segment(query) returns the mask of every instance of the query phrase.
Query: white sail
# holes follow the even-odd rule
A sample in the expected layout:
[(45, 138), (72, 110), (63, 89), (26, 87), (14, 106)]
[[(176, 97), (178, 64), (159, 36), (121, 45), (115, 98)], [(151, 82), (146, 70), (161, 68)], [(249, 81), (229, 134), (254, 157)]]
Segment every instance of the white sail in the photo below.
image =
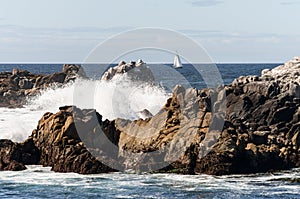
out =
[(173, 67), (176, 68), (182, 68), (182, 64), (180, 58), (178, 54), (176, 54), (174, 58), (174, 60)]

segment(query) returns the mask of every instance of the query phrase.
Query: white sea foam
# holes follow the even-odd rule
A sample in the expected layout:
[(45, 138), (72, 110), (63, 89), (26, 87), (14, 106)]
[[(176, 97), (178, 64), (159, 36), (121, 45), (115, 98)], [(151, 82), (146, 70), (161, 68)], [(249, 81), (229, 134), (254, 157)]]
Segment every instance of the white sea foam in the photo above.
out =
[(86, 80), (78, 79), (75, 83), (67, 85), (61, 88), (54, 86), (43, 91), (40, 95), (30, 99), (25, 107), (16, 109), (0, 108), (0, 139), (11, 139), (15, 141), (21, 141), (26, 139), (37, 125), (38, 121), (45, 112), (57, 112), (60, 106), (69, 105), (74, 105), (80, 108), (94, 108), (102, 115), (104, 119), (109, 119), (111, 120), (116, 118), (135, 119), (139, 117), (139, 112), (145, 109), (149, 110), (152, 114), (156, 114), (162, 107), (169, 96), (164, 90), (159, 87), (146, 84), (141, 84), (130, 81), (125, 76), (116, 78), (109, 82), (97, 80)]
[[(278, 173), (274, 176), (267, 174), (243, 175), (221, 176), (222, 177), (203, 175), (186, 175), (186, 176), (174, 174), (137, 174), (115, 173), (102, 174), (84, 175), (73, 173), (57, 173), (50, 171), (50, 167), (44, 167), (38, 165), (28, 166), (27, 170), (17, 172), (15, 171), (6, 171), (0, 172), (0, 183), (4, 186), (0, 188), (1, 194), (6, 194), (11, 197), (11, 193), (15, 191), (24, 198), (36, 196), (39, 198), (45, 193), (50, 197), (60, 198), (67, 195), (71, 198), (79, 198), (95, 194), (104, 198), (116, 198), (116, 196), (124, 197), (126, 196), (135, 198), (142, 195), (146, 198), (164, 198), (166, 195), (172, 198), (189, 198), (199, 196), (207, 197), (212, 196), (218, 198), (280, 198), (284, 197), (293, 198), (298, 198), (299, 194), (299, 184), (285, 181), (284, 178), (299, 178), (299, 169), (297, 169), (282, 173)], [(284, 181), (277, 181), (278, 178)]]

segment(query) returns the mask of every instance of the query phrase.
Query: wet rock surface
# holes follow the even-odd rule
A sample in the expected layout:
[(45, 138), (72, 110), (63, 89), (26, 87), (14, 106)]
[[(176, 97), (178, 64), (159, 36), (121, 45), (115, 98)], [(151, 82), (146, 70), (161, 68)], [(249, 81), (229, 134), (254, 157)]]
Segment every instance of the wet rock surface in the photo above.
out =
[[(73, 107), (61, 107), (59, 112), (55, 114), (47, 113), (42, 117), (38, 124), (37, 129), (34, 130), (31, 136), (35, 146), (39, 149), (40, 155), (40, 159), (39, 163), (45, 166), (51, 166), (53, 171), (62, 172), (75, 172), (85, 174), (108, 172), (113, 170), (104, 165), (95, 158), (86, 148), (78, 135), (74, 121), (73, 112)], [(76, 113), (84, 115), (88, 117), (88, 112), (95, 112), (91, 110), (82, 110), (76, 109)], [(84, 123), (84, 125), (88, 125), (89, 121), (82, 120), (78, 122)]]
[(38, 164), (39, 162), (39, 156), (40, 158), (39, 150), (35, 147), (31, 138), (30, 138), (25, 141), (21, 143), (15, 143), (10, 140), (0, 140), (0, 170), (8, 170), (17, 171), (26, 169), (25, 165), (32, 164)]
[(51, 86), (55, 84), (57, 86), (61, 86), (67, 83), (76, 79), (77, 77), (86, 78), (85, 73), (80, 65), (68, 64), (64, 64), (62, 70), (62, 72), (49, 75), (39, 74), (33, 74), (28, 71), (15, 69), (11, 72), (0, 72), (0, 107), (8, 107), (12, 108), (21, 107), (24, 105), (26, 97), (29, 97), (38, 94), (40, 90)]
[(133, 121), (121, 119), (117, 119), (113, 121), (102, 120), (102, 116), (94, 110), (81, 110), (75, 107), (62, 107), (58, 114), (46, 113), (39, 122), (37, 128), (25, 143), (28, 143), (25, 151), (23, 145), (6, 140), (1, 140), (0, 145), (1, 160), (0, 170), (22, 170), (26, 163), (37, 163), (47, 166), (51, 166), (54, 171), (64, 172), (91, 173), (98, 173), (114, 171), (113, 165), (120, 170), (131, 169), (142, 171), (172, 172), (186, 174), (197, 174), (201, 173), (219, 175), (247, 173), (268, 172), (296, 167), (300, 167), (300, 98), (298, 86), (300, 82), (299, 74), (300, 70), (300, 59), (296, 58), (291, 61), (272, 70), (264, 70), (261, 77), (256, 76), (240, 77), (227, 86), (216, 89), (186, 89), (181, 86), (177, 86), (161, 111), (155, 115)]
[[(87, 132), (87, 137), (94, 138), (91, 134), (93, 134), (93, 130), (99, 126), (99, 122), (96, 126), (90, 124), (90, 120), (86, 120), (92, 115), (100, 119), (100, 115), (93, 110), (82, 110), (71, 107), (61, 107), (59, 112), (55, 114), (51, 113), (45, 113), (41, 119), (39, 120), (37, 128), (33, 131), (31, 136), (27, 140), (22, 143), (15, 143), (9, 140), (0, 140), (0, 152), (1, 156), (0, 163), (0, 170), (22, 170), (26, 169), (25, 165), (38, 164), (51, 167), (53, 171), (60, 172), (74, 172), (84, 174), (104, 173), (114, 171), (114, 170), (106, 166), (96, 159), (86, 148), (80, 138), (75, 127), (74, 118), (79, 119), (79, 117), (73, 117), (74, 110), (81, 116), (81, 120), (76, 122), (82, 125), (92, 127)], [(106, 127), (111, 124), (103, 122), (103, 128), (112, 129), (112, 127)]]

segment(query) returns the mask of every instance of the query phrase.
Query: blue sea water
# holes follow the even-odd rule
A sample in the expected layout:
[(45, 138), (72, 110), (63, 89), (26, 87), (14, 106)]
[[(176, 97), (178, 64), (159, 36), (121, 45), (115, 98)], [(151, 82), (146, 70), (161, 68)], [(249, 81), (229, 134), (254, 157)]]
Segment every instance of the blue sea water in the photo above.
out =
[[(241, 63), (235, 63), (231, 64), (215, 64), (220, 73), (222, 77), (224, 84), (228, 85), (236, 78), (240, 76), (253, 75), (261, 75), (261, 71), (266, 68), (271, 69), (281, 64), (282, 63), (247, 63), (249, 64)], [(0, 72), (5, 71), (11, 71), (15, 68), (29, 71), (33, 73), (42, 74), (50, 74), (56, 72), (61, 72), (63, 64), (0, 64)], [(197, 65), (185, 64), (183, 68), (176, 69), (177, 72), (181, 74), (190, 82), (192, 87), (201, 88), (206, 87), (202, 77), (201, 71), (197, 71)], [(98, 64), (100, 65), (92, 64), (82, 64), (83, 68), (84, 68), (87, 75), (92, 78), (100, 78), (104, 70), (110, 66), (114, 66), (116, 64)], [(160, 66), (165, 66), (171, 68), (171, 64), (149, 64), (150, 69), (152, 69), (154, 73), (158, 69), (163, 68)], [(168, 74), (161, 73), (160, 76), (168, 76)], [(168, 78), (173, 78), (172, 76)]]
[[(91, 175), (83, 175), (72, 173), (53, 173), (48, 167), (34, 166), (28, 166), (27, 170), (18, 172), (12, 171), (8, 171), (0, 172), (0, 198), (300, 198), (300, 182), (299, 184), (300, 173), (300, 169), (273, 173), (246, 175), (215, 176), (201, 175), (150, 174), (115, 173)], [(225, 84), (229, 84), (236, 78), (242, 75), (260, 75), (262, 70), (266, 68), (271, 69), (281, 64), (216, 64)], [(36, 73), (48, 74), (61, 71), (62, 64), (0, 64), (0, 71), (10, 71), (14, 68), (24, 69)], [(184, 65), (184, 67), (175, 70), (188, 80), (192, 87), (201, 88), (206, 87), (200, 72), (196, 70), (190, 65)], [(4, 120), (8, 117), (16, 118), (16, 114), (20, 117), (24, 117), (28, 118), (35, 113), (29, 113), (23, 110), (0, 109), (0, 120)], [(85, 67), (85, 70), (88, 76), (97, 79), (101, 76), (101, 69), (97, 65)], [(173, 78), (165, 73), (159, 73), (163, 81), (168, 81)], [(54, 90), (47, 96), (56, 96)], [(2, 123), (0, 122), (0, 128), (3, 132), (1, 128)], [(56, 92), (65, 92), (65, 90)], [(154, 68), (158, 66), (151, 66)]]
[(27, 170), (18, 172), (8, 171), (0, 172), (0, 198), (102, 198), (225, 198), (299, 198), (300, 191), (299, 188), (300, 184), (291, 181), (296, 178), (300, 178), (299, 169), (278, 173), (243, 175), (220, 176), (198, 175), (156, 174), (140, 174), (118, 173), (90, 175), (83, 175), (72, 173), (53, 173), (48, 167), (34, 166), (28, 166)]

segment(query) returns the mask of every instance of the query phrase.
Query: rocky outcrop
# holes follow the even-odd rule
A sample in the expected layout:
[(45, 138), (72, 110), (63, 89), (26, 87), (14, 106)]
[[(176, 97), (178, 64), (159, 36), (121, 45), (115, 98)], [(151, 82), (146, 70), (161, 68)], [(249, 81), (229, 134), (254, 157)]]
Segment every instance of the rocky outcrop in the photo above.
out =
[[(82, 125), (86, 126), (90, 125), (90, 121), (86, 118), (92, 117), (90, 116), (101, 117), (92, 110), (84, 110), (82, 111), (78, 109), (74, 112), (72, 107), (61, 107), (59, 112), (55, 114), (47, 113), (42, 117), (38, 124), (37, 129), (34, 130), (31, 137), (35, 146), (39, 149), (40, 155), (40, 159), (39, 163), (45, 166), (51, 166), (53, 171), (62, 172), (75, 172), (84, 174), (108, 172), (113, 170), (104, 165), (95, 158), (86, 148), (78, 135), (74, 121), (73, 113), (84, 117), (76, 117), (77, 120), (82, 119), (77, 123), (82, 123)], [(85, 133), (90, 134), (96, 126), (88, 126), (91, 128)]]
[[(92, 134), (94, 133), (94, 129), (99, 127), (99, 123), (94, 123), (91, 120), (95, 119), (100, 122), (102, 127), (109, 130), (113, 129), (113, 125), (108, 121), (101, 122), (101, 116), (93, 110), (81, 110), (74, 107), (61, 107), (59, 112), (55, 114), (51, 113), (45, 113), (38, 123), (37, 129), (33, 131), (31, 136), (24, 143), (15, 143), (9, 140), (0, 140), (0, 170), (22, 170), (26, 169), (25, 165), (38, 164), (51, 167), (53, 171), (60, 172), (74, 172), (83, 174), (104, 173), (114, 171), (114, 170), (103, 164), (98, 160), (88, 151), (78, 134), (75, 125), (75, 119), (78, 125), (82, 125), (89, 128), (86, 132), (86, 137), (95, 138)], [(118, 136), (117, 131), (115, 136)]]
[(124, 61), (120, 61), (120, 62), (117, 66), (113, 67), (111, 67), (106, 71), (104, 73), (101, 78), (101, 80), (110, 80), (114, 78), (116, 76), (120, 76), (124, 74), (126, 74), (128, 78), (134, 81), (142, 81), (150, 83), (155, 81), (153, 80), (155, 80), (153, 75), (150, 69), (147, 65), (148, 64), (144, 63), (140, 58), (137, 62), (133, 61), (129, 62), (131, 63), (127, 63)]
[(63, 71), (59, 73), (55, 73), (50, 75), (38, 74), (33, 74), (28, 71), (15, 69), (11, 72), (0, 72), (0, 107), (10, 107), (12, 108), (17, 107), (21, 107), (24, 105), (26, 97), (32, 96), (38, 94), (39, 90), (44, 89), (54, 84), (60, 86), (69, 82), (75, 80), (76, 77), (86, 78), (85, 73), (80, 65), (68, 64), (63, 65)]
[(95, 173), (108, 172), (118, 170), (133, 169), (139, 171), (173, 172), (187, 174), (194, 174), (203, 173), (217, 175), (264, 172), (286, 169), (300, 166), (300, 100), (298, 88), (300, 81), (297, 71), (300, 71), (300, 59), (297, 58), (272, 70), (264, 70), (261, 77), (256, 76), (240, 77), (227, 86), (214, 89), (186, 89), (181, 86), (177, 86), (161, 111), (155, 115), (133, 121), (121, 119), (102, 121), (102, 117), (94, 110), (83, 110), (73, 107), (62, 107), (58, 113), (46, 113), (39, 122), (37, 128), (26, 142), (26, 151), (24, 145), (5, 140), (0, 141), (1, 164), (0, 169), (5, 170), (16, 170), (23, 169), (26, 163), (37, 163), (47, 166), (51, 166), (54, 171), (64, 172)]
[(300, 101), (298, 87), (300, 80), (297, 74), (300, 70), (299, 65), (299, 59), (297, 58), (287, 63), (272, 70), (264, 70), (261, 77), (251, 76), (238, 78), (230, 85), (226, 87), (227, 100), (226, 117), (226, 121), (229, 125), (225, 125), (220, 137), (213, 149), (209, 154), (197, 162), (195, 169), (196, 173), (221, 174), (244, 173), (264, 172), (285, 169), (300, 166), (299, 131), (299, 109)]
[[(296, 58), (289, 62), (272, 70), (264, 70), (261, 77), (255, 76), (241, 77), (237, 79), (230, 85), (221, 90), (226, 92), (226, 101), (222, 99), (223, 95), (219, 91), (207, 90), (198, 91), (191, 89), (186, 90), (178, 86), (162, 111), (149, 119), (130, 122), (121, 120), (115, 121), (121, 132), (119, 144), (120, 155), (126, 154), (126, 151), (137, 153), (148, 153), (154, 151), (161, 151), (161, 156), (156, 158), (167, 162), (170, 157), (175, 156), (169, 165), (160, 170), (164, 172), (195, 173), (202, 173), (218, 175), (238, 173), (250, 173), (271, 171), (291, 168), (300, 166), (299, 126), (300, 100), (299, 88), (300, 83), (299, 72), (300, 59)], [(149, 161), (149, 157), (142, 155), (129, 157), (129, 167), (139, 170), (147, 166), (153, 168), (160, 163), (153, 160)], [(223, 123), (223, 128), (214, 130), (214, 123), (218, 123), (219, 116), (224, 107), (226, 111)], [(219, 105), (225, 102), (226, 104), (222, 109)]]
[(25, 165), (32, 164), (38, 164), (39, 162), (39, 156), (40, 158), (39, 150), (35, 147), (31, 137), (24, 142), (22, 143), (15, 143), (9, 140), (0, 140), (0, 170), (11, 170), (15, 171), (22, 170), (26, 169)]
[[(209, 150), (208, 142), (209, 138), (205, 138), (205, 134), (209, 133), (209, 125), (213, 116), (210, 99), (209, 96), (214, 95), (212, 91), (206, 89), (201, 91), (194, 89), (185, 89), (181, 86), (177, 86), (174, 90), (172, 98), (169, 99), (162, 110), (157, 114), (151, 118), (144, 120), (141, 119), (131, 122), (118, 119), (116, 123), (117, 128), (121, 131), (119, 145), (119, 155), (124, 157), (127, 161), (126, 166), (131, 169), (142, 171), (152, 171), (163, 168), (161, 171), (175, 171), (181, 173), (193, 173), (194, 166), (196, 155), (189, 150), (195, 150), (197, 144), (202, 143), (203, 153)], [(219, 136), (212, 131), (209, 136), (216, 136), (216, 140)], [(137, 154), (128, 156), (128, 152)], [(197, 149), (201, 148), (199, 144)]]

